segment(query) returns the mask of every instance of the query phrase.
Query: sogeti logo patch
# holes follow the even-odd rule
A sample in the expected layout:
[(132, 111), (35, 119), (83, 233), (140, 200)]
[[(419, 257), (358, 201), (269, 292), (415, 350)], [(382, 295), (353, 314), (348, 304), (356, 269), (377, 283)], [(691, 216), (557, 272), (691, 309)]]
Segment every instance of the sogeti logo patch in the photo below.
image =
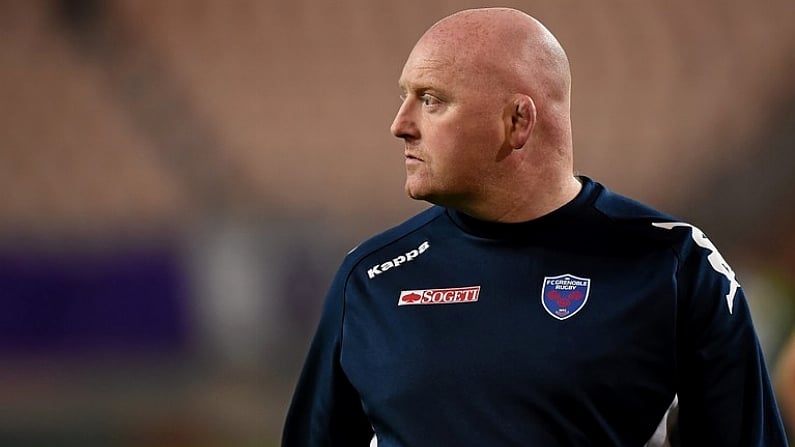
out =
[(569, 274), (562, 275), (544, 278), (542, 290), (542, 303), (545, 310), (551, 315), (560, 321), (569, 318), (581, 310), (586, 302), (589, 294), (591, 279), (579, 277)]
[(455, 304), (477, 302), (479, 298), (480, 286), (470, 286), (468, 287), (417, 290), (409, 290), (401, 291), (398, 302), (398, 306), (415, 305)]

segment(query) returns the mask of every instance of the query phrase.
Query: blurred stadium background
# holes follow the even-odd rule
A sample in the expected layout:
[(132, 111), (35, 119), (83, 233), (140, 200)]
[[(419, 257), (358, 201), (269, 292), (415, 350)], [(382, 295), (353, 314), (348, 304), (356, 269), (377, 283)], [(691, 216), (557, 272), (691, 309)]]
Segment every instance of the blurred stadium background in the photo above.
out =
[[(0, 0), (0, 421), (0, 446), (270, 446), (278, 443), (284, 413), (328, 284), (344, 253), (362, 239), (425, 208), (403, 196), (402, 144), (387, 131), (398, 103), (397, 78), (412, 44), (433, 21), (453, 11), (490, 4), (466, 0), (342, 1), (79, 0)], [(734, 268), (749, 297), (771, 368), (790, 331), (795, 314), (795, 9), (792, 0), (693, 0), (613, 1), (503, 1), (537, 16), (553, 30), (569, 53), (573, 67), (576, 164), (580, 172), (704, 228)]]

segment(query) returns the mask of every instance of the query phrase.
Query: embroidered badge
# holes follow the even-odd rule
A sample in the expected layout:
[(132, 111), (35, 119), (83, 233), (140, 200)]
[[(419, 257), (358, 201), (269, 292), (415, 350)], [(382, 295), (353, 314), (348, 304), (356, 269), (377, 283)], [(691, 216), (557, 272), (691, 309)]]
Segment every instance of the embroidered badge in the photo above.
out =
[(589, 294), (591, 280), (588, 278), (583, 278), (568, 274), (544, 278), (542, 290), (542, 303), (545, 310), (551, 315), (559, 320), (564, 320), (572, 316), (582, 309), (586, 302)]

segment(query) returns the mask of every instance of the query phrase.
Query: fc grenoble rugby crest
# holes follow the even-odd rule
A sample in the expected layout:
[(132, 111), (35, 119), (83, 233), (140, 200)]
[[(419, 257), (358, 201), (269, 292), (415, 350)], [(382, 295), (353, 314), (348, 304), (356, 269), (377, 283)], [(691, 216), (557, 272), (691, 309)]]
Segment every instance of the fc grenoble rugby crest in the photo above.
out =
[(570, 274), (565, 274), (557, 276), (544, 278), (542, 290), (542, 302), (543, 306), (548, 313), (557, 319), (562, 320), (566, 319), (572, 316), (582, 309), (586, 302), (589, 294), (590, 284), (591, 279), (578, 277)]

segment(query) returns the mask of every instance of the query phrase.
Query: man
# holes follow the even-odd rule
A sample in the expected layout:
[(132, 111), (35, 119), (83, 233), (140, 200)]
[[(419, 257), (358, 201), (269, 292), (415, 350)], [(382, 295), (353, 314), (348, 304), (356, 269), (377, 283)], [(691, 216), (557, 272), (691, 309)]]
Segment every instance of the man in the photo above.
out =
[(283, 446), (366, 446), (371, 441), (381, 447), (464, 446), (623, 446), (668, 445), (677, 438), (685, 446), (779, 446), (787, 445), (748, 307), (735, 274), (701, 230), (611, 192), (589, 178), (573, 175), (569, 67), (565, 53), (551, 33), (532, 17), (510, 8), (465, 10), (438, 21), (422, 36), (408, 57), (399, 82), (404, 98), (390, 130), (405, 142), (406, 190), (410, 197), (435, 204), (414, 218), (363, 243), (348, 254), (330, 288), (324, 310), (285, 423)]

